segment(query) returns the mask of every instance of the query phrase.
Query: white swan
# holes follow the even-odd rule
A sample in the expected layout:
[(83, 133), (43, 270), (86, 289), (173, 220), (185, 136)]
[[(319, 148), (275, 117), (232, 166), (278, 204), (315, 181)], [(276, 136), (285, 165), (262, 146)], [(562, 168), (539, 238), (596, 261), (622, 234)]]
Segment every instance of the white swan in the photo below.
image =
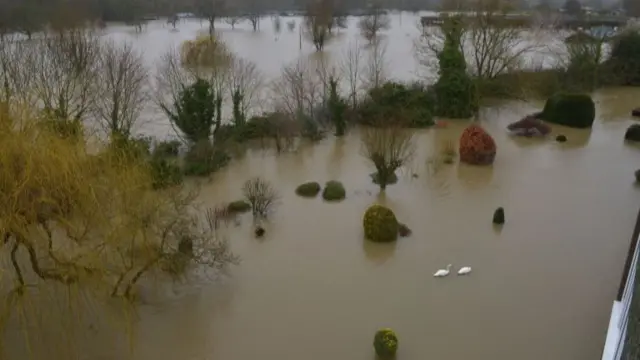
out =
[(459, 275), (464, 275), (468, 274), (472, 271), (471, 267), (463, 267), (459, 269), (458, 274)]
[(452, 265), (450, 264), (448, 264), (446, 268), (446, 271), (445, 269), (441, 269), (436, 272), (433, 276), (436, 277), (443, 277), (448, 275), (450, 271), (450, 269)]

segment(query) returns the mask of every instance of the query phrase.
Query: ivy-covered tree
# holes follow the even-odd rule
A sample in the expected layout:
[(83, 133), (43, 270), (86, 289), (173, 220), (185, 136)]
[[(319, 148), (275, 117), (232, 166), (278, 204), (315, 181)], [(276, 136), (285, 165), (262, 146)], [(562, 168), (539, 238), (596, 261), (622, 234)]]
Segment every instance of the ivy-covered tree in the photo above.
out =
[(442, 117), (453, 118), (468, 118), (474, 115), (478, 108), (478, 103), (474, 84), (466, 69), (466, 61), (462, 51), (461, 44), (463, 33), (463, 25), (461, 17), (452, 17), (445, 20), (442, 25), (442, 31), (444, 35), (444, 44), (442, 50), (438, 52), (439, 68), (439, 78), (434, 87), (437, 99), (437, 114)]
[(216, 130), (220, 125), (220, 119), (216, 117), (217, 111), (217, 98), (212, 86), (205, 79), (197, 79), (193, 84), (183, 89), (177, 101), (174, 104), (172, 109), (162, 105), (162, 110), (166, 113), (172, 123), (184, 136), (189, 141), (193, 144), (210, 140), (215, 125)]
[(337, 89), (338, 85), (338, 81), (332, 77), (329, 81), (330, 90), (328, 103), (331, 119), (335, 128), (335, 136), (344, 136), (346, 129), (346, 121), (345, 117), (348, 104), (340, 96)]

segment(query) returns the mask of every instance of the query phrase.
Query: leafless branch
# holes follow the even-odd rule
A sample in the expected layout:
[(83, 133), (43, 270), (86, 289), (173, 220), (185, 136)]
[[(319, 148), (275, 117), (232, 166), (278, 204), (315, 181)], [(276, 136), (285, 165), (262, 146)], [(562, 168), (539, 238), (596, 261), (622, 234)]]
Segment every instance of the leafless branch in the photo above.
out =
[(108, 136), (117, 135), (128, 138), (146, 105), (147, 97), (147, 87), (148, 73), (140, 53), (136, 51), (130, 43), (119, 45), (113, 42), (108, 42), (103, 45), (100, 60), (100, 67), (97, 76), (99, 94), (95, 106), (95, 113), (97, 120)]

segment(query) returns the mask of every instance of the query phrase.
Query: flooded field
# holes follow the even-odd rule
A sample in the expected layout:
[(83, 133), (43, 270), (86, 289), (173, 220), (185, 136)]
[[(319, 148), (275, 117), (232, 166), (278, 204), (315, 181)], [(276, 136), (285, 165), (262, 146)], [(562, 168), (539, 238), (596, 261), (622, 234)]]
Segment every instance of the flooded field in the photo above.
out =
[[(593, 360), (600, 358), (612, 301), (615, 295), (638, 206), (639, 193), (633, 182), (640, 149), (623, 143), (624, 131), (631, 122), (629, 111), (640, 96), (640, 89), (616, 88), (596, 92), (597, 118), (592, 130), (577, 130), (555, 126), (548, 140), (513, 138), (506, 133), (506, 125), (542, 107), (542, 103), (505, 103), (482, 109), (480, 123), (494, 138), (499, 149), (493, 167), (473, 167), (457, 163), (435, 167), (429, 161), (447, 141), (456, 143), (467, 122), (452, 120), (447, 128), (423, 130), (416, 133), (417, 152), (413, 164), (403, 171), (398, 182), (381, 195), (368, 176), (374, 170), (361, 155), (361, 145), (357, 129), (340, 139), (330, 137), (315, 145), (303, 146), (294, 152), (277, 155), (272, 151), (250, 150), (202, 186), (200, 200), (205, 206), (239, 199), (243, 181), (259, 175), (273, 182), (283, 197), (263, 239), (254, 239), (249, 214), (228, 232), (234, 250), (243, 260), (222, 283), (199, 282), (196, 292), (187, 284), (171, 287), (170, 295), (146, 293), (134, 324), (133, 360), (373, 359), (372, 337), (379, 327), (392, 327), (399, 336), (399, 359)], [(311, 51), (309, 44), (298, 49), (298, 34), (285, 31), (276, 41), (271, 30), (257, 33), (244, 29), (220, 30), (235, 52), (256, 62), (265, 75), (276, 76), (283, 64)], [(414, 233), (393, 244), (376, 244), (363, 240), (362, 215), (367, 207), (377, 202), (389, 206)], [(156, 60), (168, 46), (192, 38), (201, 28), (198, 22), (188, 22), (172, 33), (160, 23), (151, 23), (145, 33), (138, 35), (114, 28), (111, 36), (137, 38), (150, 62)], [(389, 35), (389, 67), (392, 77), (407, 81), (415, 76), (416, 66), (410, 52), (415, 20), (407, 16)], [(93, 328), (86, 344), (86, 359), (122, 359), (129, 349), (122, 339)], [(338, 204), (297, 197), (293, 189), (304, 181), (343, 181), (348, 197)], [(449, 264), (474, 267), (471, 276), (436, 279), (431, 274)], [(499, 230), (490, 223), (494, 209), (505, 207), (506, 224)], [(167, 127), (159, 120), (146, 129), (153, 135), (166, 136)], [(558, 134), (567, 135), (568, 143), (560, 144), (552, 140)], [(339, 52), (341, 42), (335, 42), (328, 51)], [(269, 21), (263, 21), (263, 29), (272, 27)], [(61, 331), (51, 324), (51, 333)]]

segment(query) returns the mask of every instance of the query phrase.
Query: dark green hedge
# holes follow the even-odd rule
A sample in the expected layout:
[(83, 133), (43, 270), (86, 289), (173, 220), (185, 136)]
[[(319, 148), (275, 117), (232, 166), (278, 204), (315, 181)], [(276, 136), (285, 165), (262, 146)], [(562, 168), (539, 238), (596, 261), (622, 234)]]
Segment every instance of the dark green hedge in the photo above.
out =
[(546, 121), (557, 124), (575, 128), (590, 128), (595, 120), (595, 104), (589, 95), (585, 94), (559, 93), (547, 99), (543, 112), (542, 117)]

